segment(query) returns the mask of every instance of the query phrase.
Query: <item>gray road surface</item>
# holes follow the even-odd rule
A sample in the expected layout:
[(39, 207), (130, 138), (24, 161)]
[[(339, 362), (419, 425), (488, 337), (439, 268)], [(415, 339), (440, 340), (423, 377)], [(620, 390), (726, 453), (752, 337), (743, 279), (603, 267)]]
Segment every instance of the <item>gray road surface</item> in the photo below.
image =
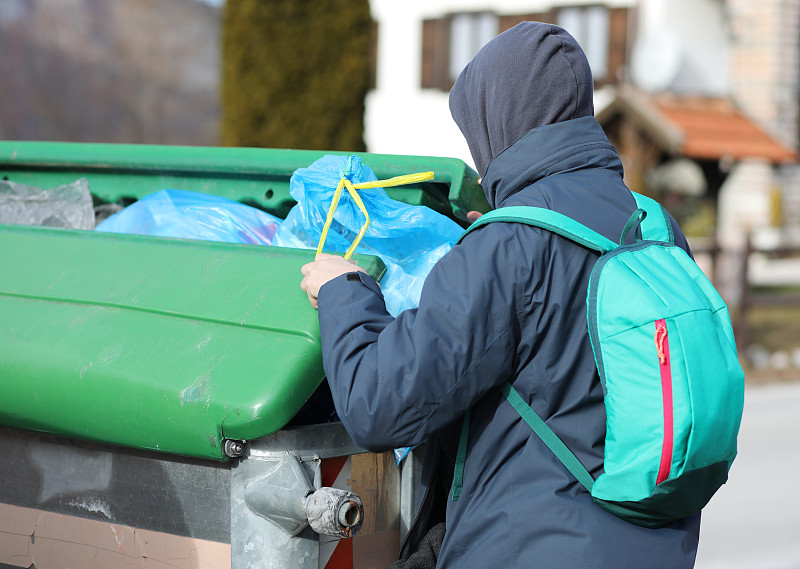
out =
[(739, 438), (739, 454), (731, 469), (729, 481), (715, 496), (704, 511), (696, 569), (800, 569), (800, 383), (752, 387), (746, 390), (744, 415)]

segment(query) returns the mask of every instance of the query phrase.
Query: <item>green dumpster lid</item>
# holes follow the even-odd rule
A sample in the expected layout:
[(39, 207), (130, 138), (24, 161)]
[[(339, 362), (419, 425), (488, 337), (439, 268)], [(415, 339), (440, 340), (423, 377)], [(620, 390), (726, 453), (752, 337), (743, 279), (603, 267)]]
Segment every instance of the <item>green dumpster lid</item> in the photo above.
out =
[[(266, 436), (284, 427), (323, 380), (317, 316), (299, 287), (301, 265), (313, 259), (313, 251), (83, 231), (0, 225), (0, 420), (0, 424), (164, 452), (224, 460), (223, 439), (248, 440)], [(0, 178), (48, 189), (86, 177), (96, 201), (124, 203), (165, 188), (189, 190), (227, 197), (282, 215), (293, 205), (288, 189), (292, 172), (331, 152), (295, 150), (0, 141)], [(469, 210), (489, 210), (475, 172), (459, 160), (448, 158), (361, 154), (362, 159), (380, 179), (432, 169), (434, 180), (386, 191), (396, 199), (431, 207), (462, 221)], [(355, 256), (358, 263), (377, 278), (386, 269), (378, 258)]]
[[(4, 268), (0, 283), (0, 424), (148, 449), (221, 460), (223, 439), (246, 440), (266, 436), (284, 427), (323, 380), (317, 315), (299, 286), (301, 265), (313, 259), (314, 251), (0, 224), (0, 263)], [(361, 256), (356, 261), (376, 277), (382, 276), (383, 264), (376, 257)]]
[(307, 166), (326, 154), (356, 154), (381, 179), (423, 171), (434, 171), (434, 178), (429, 181), (385, 189), (389, 197), (415, 205), (424, 205), (466, 224), (466, 213), (471, 210), (486, 212), (490, 207), (478, 182), (477, 173), (462, 161), (454, 158), (284, 149), (199, 147), (146, 145), (0, 141), (0, 178), (44, 188), (70, 183), (81, 177), (88, 178), (93, 196), (105, 202), (130, 202), (161, 189), (179, 189), (213, 194), (256, 206), (283, 218), (294, 203), (289, 193), (289, 182), (293, 171)]

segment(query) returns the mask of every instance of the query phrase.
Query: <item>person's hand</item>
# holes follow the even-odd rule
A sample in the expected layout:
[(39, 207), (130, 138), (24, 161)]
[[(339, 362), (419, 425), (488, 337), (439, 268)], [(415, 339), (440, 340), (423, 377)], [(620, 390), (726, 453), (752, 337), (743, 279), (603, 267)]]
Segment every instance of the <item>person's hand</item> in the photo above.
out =
[(301, 289), (307, 293), (310, 303), (315, 309), (318, 308), (317, 299), (320, 288), (329, 281), (341, 275), (357, 271), (366, 272), (352, 262), (340, 256), (323, 253), (319, 253), (313, 262), (305, 264), (301, 269), (303, 278), (300, 284)]
[(483, 215), (481, 212), (477, 211), (469, 211), (467, 214), (467, 218), (470, 223), (473, 223)]

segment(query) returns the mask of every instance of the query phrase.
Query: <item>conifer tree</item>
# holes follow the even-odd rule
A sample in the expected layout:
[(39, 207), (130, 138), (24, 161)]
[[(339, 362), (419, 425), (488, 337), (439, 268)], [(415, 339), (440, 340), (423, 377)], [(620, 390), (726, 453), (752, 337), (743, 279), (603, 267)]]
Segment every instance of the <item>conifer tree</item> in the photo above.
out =
[(369, 85), (369, 55), (371, 23), (368, 0), (227, 0), (223, 11), (222, 50), (222, 117), (221, 140), (222, 145), (355, 151), (364, 151), (363, 130), (364, 101)]

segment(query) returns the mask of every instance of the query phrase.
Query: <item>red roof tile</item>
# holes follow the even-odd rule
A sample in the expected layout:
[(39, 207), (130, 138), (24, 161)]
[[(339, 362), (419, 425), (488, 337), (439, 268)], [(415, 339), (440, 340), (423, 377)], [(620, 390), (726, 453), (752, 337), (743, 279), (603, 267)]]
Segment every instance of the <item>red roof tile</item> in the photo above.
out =
[(672, 95), (663, 95), (652, 98), (652, 102), (663, 117), (683, 134), (680, 151), (685, 156), (697, 159), (717, 159), (728, 157), (735, 159), (748, 158), (764, 158), (774, 162), (788, 162), (797, 160), (797, 153), (772, 137), (746, 117), (727, 99), (691, 97), (679, 97)]

